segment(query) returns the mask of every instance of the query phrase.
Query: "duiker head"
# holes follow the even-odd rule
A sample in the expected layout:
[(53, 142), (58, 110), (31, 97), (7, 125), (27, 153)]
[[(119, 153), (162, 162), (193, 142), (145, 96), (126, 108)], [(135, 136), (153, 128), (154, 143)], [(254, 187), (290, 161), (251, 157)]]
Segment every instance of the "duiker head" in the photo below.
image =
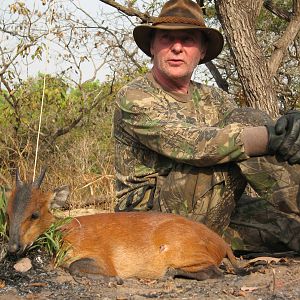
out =
[(68, 197), (69, 191), (68, 187), (66, 185), (51, 192), (44, 192), (39, 190), (45, 175), (46, 169), (43, 169), (40, 175), (34, 182), (30, 183), (23, 182), (20, 178), (18, 170), (16, 172), (16, 179), (15, 186), (10, 195), (8, 201), (7, 211), (9, 227), (9, 239), (8, 252), (20, 254), (35, 241), (38, 236), (39, 236), (49, 228), (54, 219), (50, 209), (58, 203), (64, 203)]

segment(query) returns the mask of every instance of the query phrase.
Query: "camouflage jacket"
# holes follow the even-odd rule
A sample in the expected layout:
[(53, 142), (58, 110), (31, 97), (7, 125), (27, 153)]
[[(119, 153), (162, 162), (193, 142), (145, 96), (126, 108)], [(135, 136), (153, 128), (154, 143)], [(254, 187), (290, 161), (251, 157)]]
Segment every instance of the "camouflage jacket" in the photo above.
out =
[(245, 153), (240, 136), (243, 126), (236, 123), (224, 126), (222, 120), (236, 105), (227, 94), (218, 88), (208, 86), (194, 82), (190, 84), (189, 94), (185, 95), (167, 92), (161, 88), (150, 73), (136, 79), (121, 89), (117, 96), (114, 117), (115, 159), (116, 181), (116, 190), (118, 202), (116, 210), (133, 210), (146, 196), (149, 200), (147, 204), (149, 210), (154, 198), (159, 196), (154, 192), (160, 177), (166, 177), (175, 164), (182, 163), (200, 167), (204, 167), (249, 158)]

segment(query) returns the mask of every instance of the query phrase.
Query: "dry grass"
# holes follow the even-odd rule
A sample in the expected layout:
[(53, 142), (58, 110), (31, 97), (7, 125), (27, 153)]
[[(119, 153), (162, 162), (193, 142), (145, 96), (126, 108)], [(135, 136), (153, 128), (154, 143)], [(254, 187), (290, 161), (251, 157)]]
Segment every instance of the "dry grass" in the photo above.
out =
[[(113, 157), (111, 139), (103, 150), (103, 144), (98, 141), (93, 134), (84, 136), (75, 143), (70, 143), (70, 146), (63, 153), (59, 151), (53, 159), (55, 168), (49, 164), (48, 181), (48, 185), (54, 188), (59, 185), (69, 184), (71, 188), (70, 202), (71, 208), (77, 208), (89, 205), (100, 207), (107, 210), (112, 210), (114, 206), (114, 178)], [(53, 173), (52, 177), (49, 173)]]
[[(103, 132), (103, 124), (99, 124), (98, 128), (88, 131), (84, 131), (80, 130), (61, 138), (55, 146), (53, 151), (41, 146), (38, 158), (38, 164), (36, 176), (38, 176), (41, 168), (47, 165), (47, 171), (45, 179), (42, 186), (43, 190), (50, 190), (62, 185), (69, 185), (71, 192), (68, 202), (71, 209), (89, 206), (100, 208), (105, 210), (112, 211), (114, 207), (114, 178), (113, 155), (113, 146), (112, 139), (109, 132)], [(0, 159), (2, 159), (2, 165), (0, 171), (0, 186), (13, 186), (14, 180), (15, 166), (19, 167), (21, 178), (25, 181), (31, 181), (33, 177), (34, 155), (35, 144), (26, 146), (26, 151), (15, 151), (15, 155), (16, 159), (12, 162), (9, 157), (4, 154), (9, 152), (4, 150), (0, 144)], [(106, 124), (107, 129), (111, 126)]]

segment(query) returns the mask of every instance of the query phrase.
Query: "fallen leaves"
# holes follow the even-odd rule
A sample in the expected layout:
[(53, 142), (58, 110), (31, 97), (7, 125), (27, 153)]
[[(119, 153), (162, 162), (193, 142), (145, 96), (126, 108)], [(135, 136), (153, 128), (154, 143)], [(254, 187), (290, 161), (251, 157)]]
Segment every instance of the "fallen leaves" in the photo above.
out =
[(29, 283), (28, 286), (31, 287), (46, 287), (48, 284), (45, 282), (32, 282), (34, 283)]
[(280, 258), (264, 256), (263, 257), (259, 257), (252, 259), (247, 262), (247, 265), (256, 264), (254, 263), (260, 262), (264, 262), (266, 264), (276, 263), (283, 262), (287, 262), (287, 259), (285, 258)]
[(238, 290), (234, 289), (224, 290), (222, 292), (227, 295), (232, 295), (236, 297), (245, 297), (250, 293), (263, 287), (257, 287), (243, 286)]
[(4, 288), (6, 285), (5, 281), (0, 279), (0, 289)]
[(254, 287), (242, 286), (241, 289), (241, 291), (246, 292), (251, 292), (256, 290), (260, 288), (261, 287)]

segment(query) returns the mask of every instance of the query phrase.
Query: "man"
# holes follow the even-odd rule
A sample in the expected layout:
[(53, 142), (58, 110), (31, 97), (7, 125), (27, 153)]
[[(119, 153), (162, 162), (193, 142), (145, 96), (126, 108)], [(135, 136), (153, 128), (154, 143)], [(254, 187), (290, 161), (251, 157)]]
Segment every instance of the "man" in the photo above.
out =
[[(290, 249), (300, 251), (300, 192), (299, 187), (300, 175), (300, 112), (293, 111), (280, 118), (274, 127), (272, 120), (263, 112), (249, 108), (239, 108), (222, 90), (191, 81), (192, 74), (196, 66), (211, 60), (221, 52), (223, 45), (223, 37), (219, 31), (205, 26), (200, 6), (190, 0), (170, 0), (163, 7), (159, 16), (152, 25), (146, 24), (137, 26), (133, 32), (135, 41), (140, 49), (152, 59), (153, 65), (152, 71), (136, 79), (121, 89), (117, 97), (114, 122), (116, 183), (117, 201), (116, 211), (147, 210), (154, 210), (177, 213), (206, 224), (231, 242), (234, 249), (260, 251)], [(247, 184), (255, 190), (260, 198), (241, 197)]]

